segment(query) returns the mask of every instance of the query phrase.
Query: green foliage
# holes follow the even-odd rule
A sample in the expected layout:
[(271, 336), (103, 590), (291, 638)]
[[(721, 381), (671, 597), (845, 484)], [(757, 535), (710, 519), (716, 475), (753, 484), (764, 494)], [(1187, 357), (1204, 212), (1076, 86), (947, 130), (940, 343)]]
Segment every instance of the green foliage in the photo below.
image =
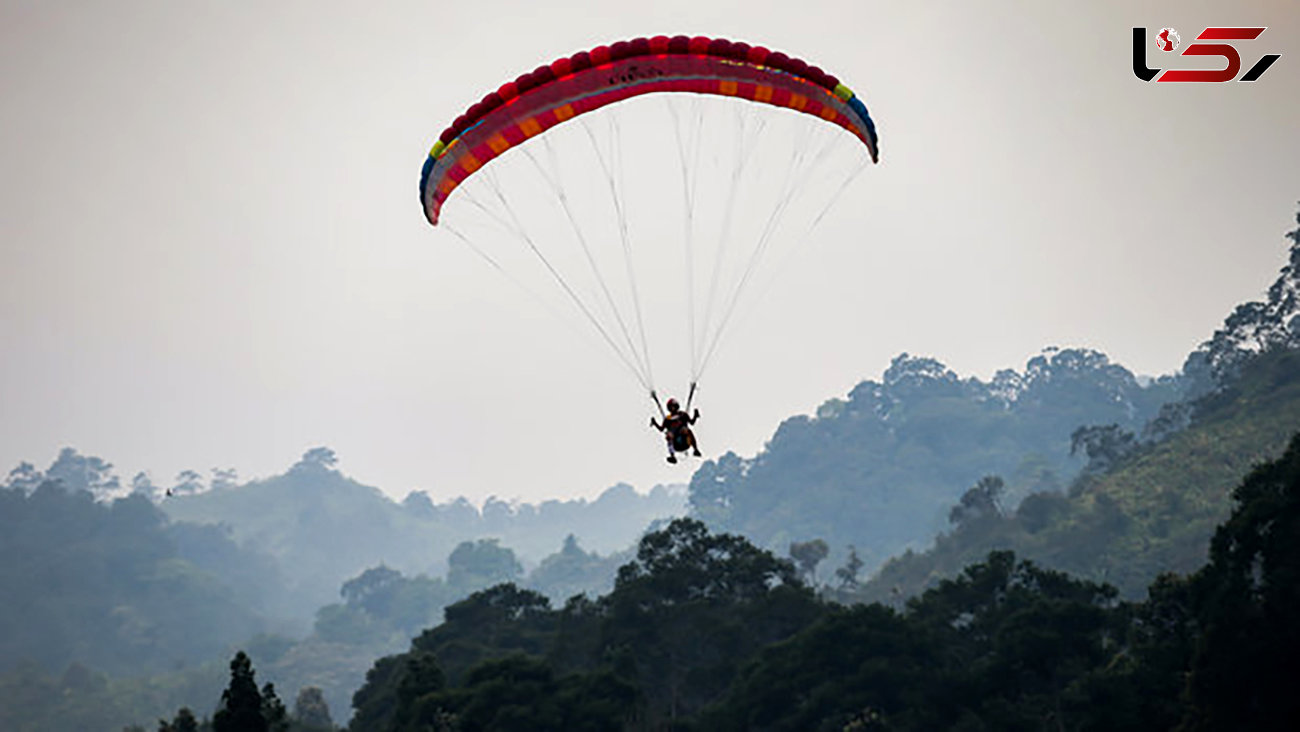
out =
[(1138, 444), (1133, 433), (1122, 430), (1119, 425), (1114, 423), (1105, 426), (1088, 425), (1077, 428), (1071, 435), (1071, 456), (1082, 451), (1089, 460), (1084, 470), (1088, 473), (1102, 473), (1117, 464), (1137, 448)]
[(238, 651), (230, 664), (230, 683), (221, 696), (221, 702), (212, 720), (212, 732), (288, 732), (290, 728), (289, 716), (272, 683), (265, 684), (259, 692), (250, 657), (243, 651)]
[(517, 581), (523, 575), (523, 568), (511, 549), (501, 546), (498, 538), (461, 542), (449, 556), (447, 580), (449, 585), (458, 590), (469, 590), (500, 583)]
[(719, 530), (740, 532), (762, 546), (774, 548), (819, 537), (828, 543), (838, 564), (851, 543), (869, 571), (890, 556), (927, 544), (944, 528), (962, 489), (986, 475), (1000, 475), (1007, 481), (1001, 500), (1011, 507), (1032, 491), (1062, 485), (1078, 471), (1081, 461), (1070, 455), (1072, 432), (1081, 425), (1110, 424), (1133, 433), (1158, 412), (1161, 404), (1178, 399), (1182, 382), (1167, 377), (1143, 385), (1129, 372), (1095, 351), (1050, 349), (1027, 363), (1023, 372), (1001, 371), (993, 380), (961, 379), (937, 360), (900, 355), (878, 381), (865, 381), (813, 418), (795, 416), (782, 424), (764, 450), (749, 460), (730, 454), (703, 464), (690, 481), (691, 514)]
[(565, 732), (581, 730), (597, 731), (622, 728), (629, 717), (635, 701), (635, 690), (627, 683), (608, 673), (576, 674), (557, 679), (550, 663), (525, 655), (514, 655), (477, 665), (461, 687), (453, 689), (437, 689), (414, 700), (403, 724), (390, 729), (415, 731), (428, 729), (493, 730), (527, 732)]
[[(1300, 574), (1300, 434), (1278, 461), (1260, 466), (1234, 491), (1235, 508), (1213, 538), (1210, 564), (1189, 577), (1161, 575), (1141, 602), (1121, 602), (1116, 587), (1043, 567), (997, 550), (900, 605), (838, 605), (820, 601), (799, 581), (796, 567), (734, 535), (712, 533), (699, 521), (684, 518), (646, 535), (607, 596), (575, 596), (558, 611), (540, 594), (508, 584), (491, 587), (447, 608), (444, 622), (413, 641), (409, 651), (376, 661), (355, 696), (351, 729), (378, 732), (393, 730), (870, 730), (992, 729), (1005, 730), (1289, 729), (1299, 712), (1289, 674), (1300, 645), (1292, 620)], [(219, 717), (235, 707), (258, 710), (260, 720), (285, 719), (269, 685), (258, 694), (248, 658), (239, 654)], [(73, 667), (59, 684), (68, 689), (100, 689), (94, 673)], [(381, 572), (350, 588), (391, 587), (401, 579)], [(987, 508), (997, 483), (985, 479), (969, 504)], [(1059, 507), (1046, 503), (1039, 511), (1050, 517)], [(291, 729), (308, 729), (302, 712)], [(359, 604), (370, 594), (348, 592)]]
[[(769, 642), (789, 636), (821, 612), (821, 606), (799, 580), (794, 566), (734, 535), (710, 533), (702, 522), (681, 518), (642, 538), (634, 561), (620, 567), (613, 591), (595, 602), (578, 595), (557, 612), (541, 594), (509, 584), (491, 587), (447, 608), (444, 623), (415, 638), (409, 654), (379, 661), (354, 699), (357, 710), (352, 729), (415, 729), (407, 724), (435, 725), (454, 720), (466, 729), (515, 729), (531, 723), (534, 729), (608, 729), (634, 717), (651, 726), (685, 720), (725, 690), (740, 661)], [(431, 683), (420, 693), (411, 692), (412, 664), (435, 660), (449, 684)]]
[(112, 465), (99, 457), (82, 455), (73, 448), (67, 447), (61, 449), (56, 459), (45, 472), (45, 479), (59, 484), (67, 491), (75, 493), (85, 491), (101, 499), (114, 497), (120, 489), (120, 483), (117, 477), (112, 474)]
[(561, 603), (573, 596), (583, 594), (594, 596), (607, 592), (612, 588), (617, 568), (631, 558), (631, 550), (603, 557), (593, 552), (587, 552), (580, 547), (577, 537), (571, 534), (566, 538), (560, 551), (547, 557), (528, 575), (525, 584), (531, 588), (543, 593), (555, 603)]
[(268, 732), (287, 732), (289, 723), (287, 710), (275, 691), (273, 683), (266, 683), (262, 689), (262, 704), (261, 708), (262, 716), (266, 720)]
[(1005, 729), (1076, 728), (1078, 720), (1064, 699), (1072, 687), (1115, 654), (1113, 638), (1121, 629), (1112, 588), (1083, 582), (1021, 562), (1008, 553), (996, 553), (910, 603), (905, 614), (877, 605), (837, 608), (784, 643), (773, 645), (752, 661), (724, 699), (705, 714), (705, 726), (712, 729), (837, 730), (870, 722), (885, 730), (959, 729), (978, 720), (978, 728)]
[(1294, 620), (1300, 600), (1300, 436), (1295, 437), (1281, 459), (1255, 469), (1233, 493), (1237, 506), (1228, 521), (1217, 530), (1211, 544), (1210, 563), (1193, 578), (1193, 596), (1202, 633), (1192, 660), (1189, 687), (1191, 705), (1183, 725), (1186, 730), (1207, 730), (1234, 727), (1260, 730), (1285, 728), (1285, 724), (1300, 717), (1300, 698), (1295, 694), (1294, 671), (1300, 652), (1300, 632)]
[(424, 576), (408, 577), (386, 566), (371, 568), (344, 583), (340, 592), (346, 602), (324, 606), (318, 610), (312, 636), (296, 644), (279, 660), (269, 667), (278, 678), (298, 685), (319, 685), (329, 701), (338, 708), (345, 707), (348, 696), (362, 681), (364, 673), (375, 657), (392, 653), (408, 645), (411, 638), (439, 622), (447, 608), (459, 598), (485, 588), (494, 577), (515, 573), (519, 565), (511, 551), (494, 541), (464, 543), (451, 564), (459, 569), (456, 576), (461, 586), (455, 587), (441, 579)]
[(412, 641), (411, 649), (435, 655), (452, 683), (458, 683), (473, 666), (485, 660), (518, 653), (541, 655), (546, 652), (550, 636), (554, 633), (556, 620), (547, 598), (539, 593), (509, 584), (502, 584), (474, 593), (467, 598), (448, 607), (442, 624), (426, 631)]
[[(357, 732), (372, 730), (376, 731), (389, 729), (397, 704), (397, 690), (400, 683), (405, 664), (405, 658), (401, 656), (386, 656), (374, 662), (370, 670), (366, 672), (365, 683), (353, 694), (352, 703), (354, 714), (348, 728)], [(442, 687), (442, 681), (435, 683), (426, 683), (420, 688), (424, 691), (435, 691)]]
[(171, 724), (172, 732), (198, 732), (199, 728), (198, 720), (190, 709), (183, 707), (179, 711)]
[(230, 664), (231, 677), (229, 685), (221, 697), (221, 704), (213, 719), (214, 732), (268, 732), (269, 728), (263, 709), (264, 699), (257, 686), (251, 661), (244, 652), (240, 650)]
[(992, 550), (1006, 548), (1044, 565), (1115, 584), (1125, 597), (1140, 597), (1157, 576), (1165, 571), (1192, 572), (1202, 564), (1215, 526), (1226, 519), (1231, 509), (1231, 490), (1254, 465), (1281, 454), (1300, 419), (1300, 352), (1277, 350), (1238, 365), (1236, 382), (1193, 403), (1194, 415), (1186, 429), (1128, 451), (1104, 472), (1083, 475), (1070, 492), (1030, 494), (1013, 513), (976, 522), (961, 522), (924, 552), (910, 552), (888, 562), (857, 596), (859, 600), (892, 601), (895, 587), (904, 595), (916, 594)]

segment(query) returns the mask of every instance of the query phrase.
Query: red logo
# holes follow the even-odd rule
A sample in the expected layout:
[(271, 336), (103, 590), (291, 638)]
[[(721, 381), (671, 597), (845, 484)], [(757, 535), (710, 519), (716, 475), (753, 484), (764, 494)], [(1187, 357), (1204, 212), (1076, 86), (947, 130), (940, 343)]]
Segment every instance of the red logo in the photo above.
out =
[[(1146, 28), (1134, 27), (1133, 32), (1133, 72), (1142, 81), (1150, 81), (1159, 74), (1158, 82), (1223, 82), (1236, 80), (1242, 66), (1241, 55), (1232, 43), (1190, 43), (1179, 56), (1205, 56), (1223, 58), (1227, 65), (1218, 69), (1171, 69), (1165, 70), (1148, 68), (1146, 64)], [(1267, 27), (1208, 27), (1196, 37), (1196, 41), (1251, 41), (1257, 39)], [(1254, 82), (1279, 58), (1281, 54), (1266, 54), (1252, 65), (1239, 81)], [(1156, 34), (1155, 41), (1157, 48), (1164, 52), (1172, 52), (1180, 46), (1181, 38), (1173, 28), (1163, 28)]]
[(1163, 28), (1156, 36), (1156, 45), (1159, 50), (1166, 52), (1172, 51), (1177, 49), (1181, 42), (1181, 38), (1174, 28)]

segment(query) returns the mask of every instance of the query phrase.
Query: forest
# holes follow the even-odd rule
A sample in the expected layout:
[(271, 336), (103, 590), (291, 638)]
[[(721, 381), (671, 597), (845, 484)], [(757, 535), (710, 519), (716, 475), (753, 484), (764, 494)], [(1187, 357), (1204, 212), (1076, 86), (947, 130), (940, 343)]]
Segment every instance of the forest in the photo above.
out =
[(1095, 350), (1053, 347), (988, 381), (956, 374), (936, 358), (900, 354), (882, 375), (781, 424), (763, 450), (748, 458), (730, 453), (704, 463), (685, 486), (611, 487), (594, 500), (484, 503), (414, 490), (401, 503), (340, 473), (332, 449), (313, 447), (281, 475), (243, 482), (230, 471), (185, 472), (165, 486), (143, 473), (123, 482), (107, 460), (66, 447), (44, 470), (25, 462), (8, 473), (0, 498), (0, 730), (562, 730), (1281, 729), (1300, 712), (1290, 686), (1299, 637), (1290, 618), (1300, 587), (1300, 239), (1296, 228), (1286, 264), (1262, 301), (1240, 304), (1173, 376), (1139, 377)]

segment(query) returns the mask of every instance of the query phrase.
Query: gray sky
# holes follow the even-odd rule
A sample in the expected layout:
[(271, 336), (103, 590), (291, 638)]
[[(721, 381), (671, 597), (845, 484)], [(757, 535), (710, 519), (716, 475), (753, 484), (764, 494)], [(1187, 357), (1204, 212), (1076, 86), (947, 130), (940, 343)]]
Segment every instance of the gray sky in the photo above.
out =
[[(640, 388), (593, 341), (531, 304), (529, 297), (423, 219), (416, 195), (419, 168), (430, 144), (452, 117), (500, 83), (553, 58), (617, 39), (662, 33), (706, 34), (762, 44), (806, 58), (840, 77), (864, 98), (881, 128), (881, 163), (860, 176), (821, 229), (821, 243), (796, 261), (732, 334), (702, 387), (700, 434), (708, 453), (754, 454), (782, 420), (877, 377), (899, 351), (936, 356), (963, 375), (987, 377), (1052, 345), (1095, 347), (1140, 374), (1170, 373), (1238, 302), (1260, 298), (1286, 256), (1282, 233), (1294, 227), (1300, 154), (1300, 6), (1293, 2), (791, 2), (691, 0), (624, 2), (18, 2), (2, 0), (0, 10), (0, 470), (27, 459), (44, 467), (65, 444), (114, 462), (125, 479), (142, 468), (166, 484), (183, 468), (236, 467), (246, 479), (280, 472), (315, 444), (335, 448), (345, 471), (398, 497), (418, 487), (441, 499), (588, 497), (621, 480), (639, 487), (689, 479), (688, 469), (664, 465)], [(1268, 25), (1260, 40), (1240, 43), (1244, 65), (1271, 51), (1283, 57), (1255, 84), (1143, 84), (1130, 73), (1130, 27), (1175, 27), (1187, 44), (1206, 25)]]

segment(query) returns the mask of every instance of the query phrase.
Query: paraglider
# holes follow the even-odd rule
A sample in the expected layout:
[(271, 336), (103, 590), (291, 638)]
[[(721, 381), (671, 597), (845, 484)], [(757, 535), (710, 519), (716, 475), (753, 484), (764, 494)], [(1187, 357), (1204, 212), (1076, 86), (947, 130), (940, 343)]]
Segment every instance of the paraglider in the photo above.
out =
[[(420, 198), (428, 222), (461, 240), (490, 265), (515, 279), (493, 239), (512, 238), (543, 279), (550, 279), (657, 404), (645, 312), (687, 311), (687, 331), (690, 366), (686, 411), (672, 399), (652, 425), (664, 433), (672, 463), (680, 451), (700, 455), (692, 426), (699, 412), (688, 414), (697, 386), (756, 271), (782, 238), (796, 245), (805, 239), (861, 170), (878, 159), (876, 127), (861, 99), (837, 78), (805, 61), (759, 46), (708, 37), (658, 36), (622, 41), (564, 57), (526, 73), (490, 92), (447, 126), (429, 152), (421, 173)], [(637, 271), (647, 266), (640, 238), (660, 242), (673, 210), (680, 211), (686, 296), (643, 308)], [(666, 125), (645, 123), (640, 97), (691, 98), (684, 106), (668, 101), (673, 139), (623, 141), (623, 130), (663, 129)], [(497, 175), (495, 161), (516, 148), (530, 165)], [(628, 165), (640, 153), (653, 163), (676, 164), (681, 175)], [(444, 209), (462, 189), (455, 210), (454, 222), (444, 222)], [(586, 134), (553, 141), (556, 129), (575, 128)], [(551, 214), (537, 213), (548, 191), (554, 195)], [(795, 223), (791, 211), (807, 200), (808, 212)], [(644, 205), (649, 212), (638, 219), (635, 206)], [(624, 107), (629, 117), (607, 117)], [(766, 109), (769, 116), (753, 116), (751, 109)], [(802, 127), (782, 128), (794, 117)], [(604, 133), (590, 118), (606, 121)], [(732, 126), (715, 133), (714, 124)], [(508, 190), (514, 181), (523, 193)], [(488, 234), (470, 231), (479, 224)], [(590, 275), (586, 287), (576, 279)]]
[(667, 462), (672, 463), (677, 463), (676, 452), (684, 453), (689, 449), (694, 457), (701, 456), (695, 436), (691, 428), (698, 420), (700, 416), (699, 410), (695, 409), (690, 415), (681, 409), (676, 399), (670, 397), (666, 403), (666, 412), (663, 423), (659, 423), (652, 417), (650, 421), (651, 426), (664, 433), (668, 451)]

